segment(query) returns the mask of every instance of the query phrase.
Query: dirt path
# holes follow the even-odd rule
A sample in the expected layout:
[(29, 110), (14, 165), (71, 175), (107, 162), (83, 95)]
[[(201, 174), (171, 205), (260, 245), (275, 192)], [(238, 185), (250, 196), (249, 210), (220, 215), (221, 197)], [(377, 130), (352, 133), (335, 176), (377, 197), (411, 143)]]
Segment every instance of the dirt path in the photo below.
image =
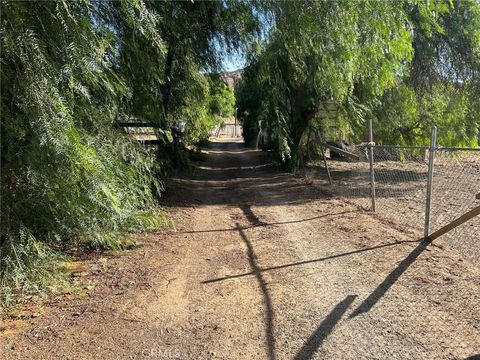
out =
[(177, 222), (175, 231), (141, 236), (144, 246), (123, 255), (97, 255), (85, 262), (83, 272), (93, 276), (82, 300), (70, 295), (39, 308), (39, 317), (2, 322), (0, 354), (9, 359), (359, 359), (463, 359), (480, 353), (480, 270), (440, 242), (433, 247), (417, 242), (419, 234), (372, 215), (341, 199), (328, 196), (319, 186), (266, 166), (261, 152), (244, 148), (239, 142), (213, 143), (207, 162), (198, 167), (193, 179), (172, 179), (167, 201)]

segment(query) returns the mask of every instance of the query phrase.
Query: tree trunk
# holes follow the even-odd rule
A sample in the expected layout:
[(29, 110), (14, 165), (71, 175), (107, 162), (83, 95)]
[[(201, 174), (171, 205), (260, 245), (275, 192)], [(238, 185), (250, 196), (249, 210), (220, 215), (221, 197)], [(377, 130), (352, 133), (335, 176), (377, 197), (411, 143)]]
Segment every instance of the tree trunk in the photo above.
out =
[(300, 166), (305, 165), (299, 163), (303, 161), (303, 157), (301, 151), (302, 140), (306, 130), (307, 130), (311, 120), (314, 118), (318, 110), (313, 108), (312, 109), (308, 109), (301, 112), (298, 117), (296, 123), (297, 124), (293, 138), (292, 151), (293, 168), (296, 169)]

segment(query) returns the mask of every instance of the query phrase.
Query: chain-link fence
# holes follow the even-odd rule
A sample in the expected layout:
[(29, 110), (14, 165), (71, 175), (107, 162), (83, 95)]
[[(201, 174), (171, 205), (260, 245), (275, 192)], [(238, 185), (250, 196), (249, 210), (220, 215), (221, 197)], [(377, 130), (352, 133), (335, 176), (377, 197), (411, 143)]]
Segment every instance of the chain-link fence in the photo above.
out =
[[(468, 211), (480, 205), (480, 199), (476, 199), (476, 194), (480, 194), (480, 149), (438, 148), (435, 153), (434, 162), (432, 194), (431, 229), (434, 231), (464, 214)], [(444, 235), (443, 239), (470, 258), (480, 264), (480, 216), (477, 216)]]
[[(422, 236), (426, 231), (430, 234), (480, 205), (480, 200), (475, 198), (480, 191), (480, 148), (468, 148), (384, 145), (366, 144), (351, 146), (342, 146), (343, 151), (339, 153), (334, 146), (323, 143), (325, 147), (325, 160), (317, 162), (320, 167), (318, 175), (331, 179), (331, 192), (368, 210), (375, 210), (376, 214), (398, 226), (413, 230)], [(441, 237), (446, 243), (460, 251), (475, 263), (480, 264), (480, 216), (476, 216)], [(431, 192), (429, 193), (429, 166), (432, 173)], [(425, 222), (430, 208), (429, 226)], [(427, 204), (430, 196), (430, 207)], [(432, 156), (430, 167), (428, 162)]]

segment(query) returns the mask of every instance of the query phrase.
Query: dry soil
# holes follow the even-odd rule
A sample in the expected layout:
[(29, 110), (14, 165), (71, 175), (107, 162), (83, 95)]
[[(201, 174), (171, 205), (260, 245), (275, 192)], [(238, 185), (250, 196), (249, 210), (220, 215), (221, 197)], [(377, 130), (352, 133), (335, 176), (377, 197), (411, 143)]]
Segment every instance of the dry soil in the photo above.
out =
[(91, 253), (78, 260), (74, 274), (85, 282), (83, 298), (73, 294), (64, 294), (45, 303), (31, 304), (14, 319), (5, 317), (0, 324), (0, 357), (8, 359), (363, 359), (463, 359), (480, 354), (480, 269), (440, 241), (430, 245), (422, 242), (417, 231), (365, 211), (348, 200), (328, 194), (320, 184), (276, 170), (265, 163), (265, 153), (246, 148), (236, 139), (212, 143), (207, 161), (199, 165), (191, 178), (170, 179), (165, 201), (176, 224), (172, 230), (138, 236), (143, 246), (124, 253)]

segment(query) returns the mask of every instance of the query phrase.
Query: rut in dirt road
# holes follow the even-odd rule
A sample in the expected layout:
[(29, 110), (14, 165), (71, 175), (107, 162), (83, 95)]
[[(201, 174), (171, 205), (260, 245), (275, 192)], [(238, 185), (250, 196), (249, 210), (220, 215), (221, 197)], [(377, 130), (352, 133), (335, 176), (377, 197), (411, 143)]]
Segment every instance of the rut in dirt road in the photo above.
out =
[(122, 291), (102, 292), (103, 272), (99, 275), (97, 286), (85, 300), (78, 300), (72, 313), (73, 305), (52, 309), (50, 314), (36, 319), (21, 333), (8, 339), (2, 349), (8, 358), (129, 359), (177, 358), (184, 359), (296, 359), (463, 359), (480, 353), (480, 297), (480, 270), (440, 242), (434, 246), (421, 243), (418, 234), (369, 213), (342, 199), (328, 195), (328, 185), (278, 171), (266, 162), (266, 153), (245, 147), (238, 141), (212, 142), (206, 162), (199, 163), (192, 176), (169, 180), (166, 201), (176, 222), (174, 230), (141, 236), (143, 247), (109, 261), (105, 274), (113, 274)]

